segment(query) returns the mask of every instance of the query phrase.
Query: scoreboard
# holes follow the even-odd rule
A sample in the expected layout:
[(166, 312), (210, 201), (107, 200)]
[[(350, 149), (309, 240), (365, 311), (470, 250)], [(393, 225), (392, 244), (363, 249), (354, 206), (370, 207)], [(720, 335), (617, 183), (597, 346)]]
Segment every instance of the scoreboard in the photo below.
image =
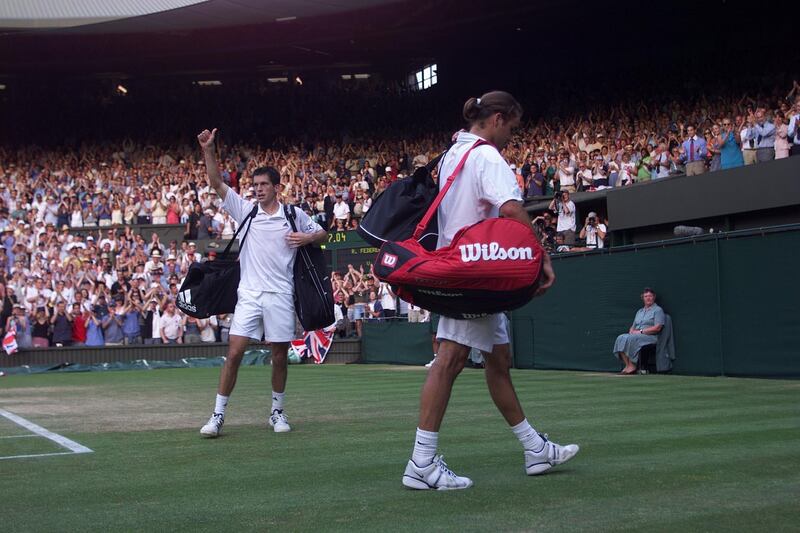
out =
[(379, 250), (362, 239), (356, 231), (348, 231), (344, 232), (329, 232), (327, 243), (322, 246), (328, 266), (331, 271), (346, 272), (349, 264), (351, 264), (358, 270), (362, 264), (367, 271), (367, 265), (371, 265), (377, 255)]

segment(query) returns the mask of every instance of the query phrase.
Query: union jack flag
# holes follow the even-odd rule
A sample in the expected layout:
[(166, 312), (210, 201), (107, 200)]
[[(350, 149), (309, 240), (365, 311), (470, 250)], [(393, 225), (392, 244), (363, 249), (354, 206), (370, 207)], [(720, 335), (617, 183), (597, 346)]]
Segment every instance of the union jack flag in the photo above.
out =
[(332, 344), (335, 331), (335, 325), (331, 327), (310, 332), (303, 332), (303, 338), (291, 341), (291, 348), (300, 358), (313, 357), (315, 363), (319, 365), (323, 363)]
[(6, 334), (3, 339), (2, 344), (4, 349), (8, 355), (12, 355), (18, 351), (18, 347), (16, 339), (16, 332), (14, 328), (11, 328)]

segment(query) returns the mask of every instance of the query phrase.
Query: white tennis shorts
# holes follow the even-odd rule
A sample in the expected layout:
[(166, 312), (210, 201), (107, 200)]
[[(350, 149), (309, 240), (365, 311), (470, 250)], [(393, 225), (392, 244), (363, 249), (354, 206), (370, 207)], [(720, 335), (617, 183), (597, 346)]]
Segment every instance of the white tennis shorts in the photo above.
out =
[(295, 313), (292, 295), (280, 293), (256, 291), (239, 288), (237, 292), (238, 298), (229, 334), (248, 337), (259, 341), (264, 336), (266, 342), (288, 342), (295, 339)]
[(443, 339), (450, 340), (469, 347), (475, 348), (487, 353), (491, 353), (494, 345), (509, 344), (507, 325), (507, 319), (504, 313), (499, 313), (476, 319), (462, 320), (445, 317), (440, 318), (437, 331), (437, 339)]

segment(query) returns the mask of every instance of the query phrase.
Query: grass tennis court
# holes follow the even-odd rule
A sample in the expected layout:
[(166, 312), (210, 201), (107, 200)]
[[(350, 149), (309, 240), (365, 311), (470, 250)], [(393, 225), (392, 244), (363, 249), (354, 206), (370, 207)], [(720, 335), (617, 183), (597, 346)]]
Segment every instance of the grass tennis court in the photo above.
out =
[[(3, 531), (305, 530), (376, 531), (453, 530), (457, 531), (686, 530), (797, 530), (800, 518), (800, 381), (664, 376), (617, 377), (609, 374), (547, 371), (515, 371), (512, 375), (531, 423), (559, 443), (579, 442), (582, 451), (572, 462), (535, 479), (524, 475), (521, 448), (490, 401), (481, 370), (465, 370), (456, 384), (439, 443), (455, 472), (472, 477), (476, 486), (463, 492), (419, 492), (402, 489), (400, 479), (413, 442), (419, 389), (424, 377), (423, 368), (375, 365), (291, 366), (286, 408), (294, 431), (278, 435), (264, 429), (269, 395), (269, 368), (243, 367), (227, 413), (224, 438), (203, 441), (197, 432), (210, 414), (219, 368), (9, 376), (0, 379), (0, 407), (92, 449), (95, 453), (0, 460)], [(1, 456), (58, 452), (58, 446), (0, 417), (0, 438)]]

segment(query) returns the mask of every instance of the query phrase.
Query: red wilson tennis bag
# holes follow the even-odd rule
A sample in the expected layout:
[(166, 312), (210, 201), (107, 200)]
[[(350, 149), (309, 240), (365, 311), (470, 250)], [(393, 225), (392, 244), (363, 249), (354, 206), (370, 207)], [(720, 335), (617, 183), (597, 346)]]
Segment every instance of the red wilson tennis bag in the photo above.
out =
[(418, 226), (412, 238), (399, 242), (386, 242), (381, 248), (372, 269), (379, 279), (392, 285), (400, 298), (435, 313), (458, 319), (470, 319), (518, 308), (528, 303), (532, 298), (537, 287), (544, 251), (536, 239), (530, 227), (516, 220), (501, 218), (488, 219), (460, 229), (449, 246), (433, 251), (426, 250), (417, 240), (455, 179), (462, 169), (470, 152), (486, 141), (478, 141), (467, 151)]

